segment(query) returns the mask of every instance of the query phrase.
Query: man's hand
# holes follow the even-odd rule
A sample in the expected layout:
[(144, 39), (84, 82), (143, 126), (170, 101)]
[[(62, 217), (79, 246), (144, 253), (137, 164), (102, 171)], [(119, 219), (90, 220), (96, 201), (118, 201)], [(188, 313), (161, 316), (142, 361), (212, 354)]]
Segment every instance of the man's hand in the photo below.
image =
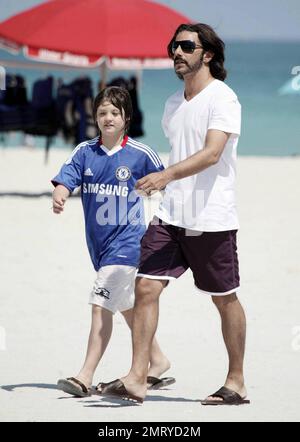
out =
[(167, 169), (162, 171), (149, 174), (142, 178), (137, 181), (135, 187), (138, 192), (141, 191), (148, 195), (148, 196), (157, 191), (163, 190), (170, 181), (172, 181), (172, 177), (170, 173)]
[(57, 185), (53, 192), (53, 204), (52, 208), (54, 213), (59, 214), (64, 210), (64, 205), (70, 193), (68, 189), (62, 185)]

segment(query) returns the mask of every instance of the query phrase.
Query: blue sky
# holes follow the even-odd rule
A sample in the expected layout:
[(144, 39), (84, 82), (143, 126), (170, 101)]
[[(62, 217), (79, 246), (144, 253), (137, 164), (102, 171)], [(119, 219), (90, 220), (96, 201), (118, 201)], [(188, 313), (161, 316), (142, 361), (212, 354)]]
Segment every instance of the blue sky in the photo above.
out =
[[(300, 0), (222, 0), (155, 0), (159, 3), (165, 4), (185, 14), (195, 21), (200, 21), (212, 25), (221, 37), (228, 40), (273, 40), (280, 41), (295, 40), (300, 41)], [(2, 21), (10, 16), (30, 7), (37, 5), (43, 2), (42, 0), (0, 0), (0, 21)], [(111, 0), (120, 2), (123, 0)]]

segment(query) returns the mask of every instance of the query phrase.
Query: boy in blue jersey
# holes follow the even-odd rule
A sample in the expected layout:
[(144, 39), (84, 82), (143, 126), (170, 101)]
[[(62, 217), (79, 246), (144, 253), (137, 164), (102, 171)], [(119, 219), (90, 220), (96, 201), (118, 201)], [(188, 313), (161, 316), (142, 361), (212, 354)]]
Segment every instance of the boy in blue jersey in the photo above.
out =
[[(121, 312), (130, 328), (132, 324), (132, 310), (134, 303), (134, 282), (140, 255), (140, 241), (145, 231), (145, 225), (142, 199), (134, 189), (136, 181), (149, 173), (163, 170), (163, 166), (159, 157), (151, 148), (126, 136), (132, 114), (132, 107), (129, 94), (126, 89), (118, 87), (109, 87), (98, 94), (94, 102), (94, 118), (100, 130), (100, 137), (79, 144), (74, 150), (71, 156), (62, 167), (59, 173), (52, 181), (55, 187), (53, 194), (53, 210), (57, 215), (63, 211), (66, 200), (76, 187), (81, 186), (81, 195), (84, 212), (87, 247), (97, 276), (89, 301), (92, 306), (92, 322), (85, 362), (77, 376), (58, 380), (58, 387), (68, 393), (78, 396), (87, 396), (91, 394), (91, 387), (94, 373), (111, 337), (113, 321), (113, 316), (117, 311)], [(154, 338), (148, 375), (148, 388), (156, 389), (175, 382), (174, 378), (158, 378), (171, 366)], [(100, 393), (103, 383), (98, 383), (97, 389)]]

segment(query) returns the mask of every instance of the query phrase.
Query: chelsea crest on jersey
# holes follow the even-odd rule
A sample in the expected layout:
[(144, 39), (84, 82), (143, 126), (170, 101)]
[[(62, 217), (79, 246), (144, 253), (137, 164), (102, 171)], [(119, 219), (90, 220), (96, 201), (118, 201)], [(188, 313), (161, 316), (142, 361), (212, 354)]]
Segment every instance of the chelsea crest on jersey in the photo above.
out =
[(118, 264), (138, 266), (139, 257), (139, 242), (145, 230), (145, 224), (143, 206), (143, 202), (134, 189), (136, 181), (150, 173), (163, 170), (162, 162), (156, 152), (151, 148), (126, 136), (120, 146), (111, 150), (102, 145), (99, 137), (80, 144), (75, 148), (70, 157), (62, 167), (59, 173), (52, 181), (53, 185), (63, 184), (71, 193), (76, 188), (80, 186), (85, 219), (87, 246), (96, 272), (102, 265)]

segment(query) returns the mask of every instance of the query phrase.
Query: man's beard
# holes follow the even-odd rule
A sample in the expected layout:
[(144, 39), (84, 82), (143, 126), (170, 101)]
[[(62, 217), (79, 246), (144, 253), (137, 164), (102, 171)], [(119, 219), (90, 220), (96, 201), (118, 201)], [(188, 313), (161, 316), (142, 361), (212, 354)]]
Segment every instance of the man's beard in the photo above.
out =
[[(180, 80), (183, 80), (185, 75), (188, 74), (195, 73), (200, 70), (203, 64), (203, 60), (204, 54), (202, 54), (199, 60), (198, 60), (193, 64), (192, 65), (188, 64), (185, 60), (184, 62), (188, 70), (186, 70), (183, 74), (179, 72), (175, 72), (177, 76)], [(176, 58), (175, 60), (174, 58), (174, 64), (175, 62)], [(180, 59), (181, 60), (183, 61), (184, 60)]]

